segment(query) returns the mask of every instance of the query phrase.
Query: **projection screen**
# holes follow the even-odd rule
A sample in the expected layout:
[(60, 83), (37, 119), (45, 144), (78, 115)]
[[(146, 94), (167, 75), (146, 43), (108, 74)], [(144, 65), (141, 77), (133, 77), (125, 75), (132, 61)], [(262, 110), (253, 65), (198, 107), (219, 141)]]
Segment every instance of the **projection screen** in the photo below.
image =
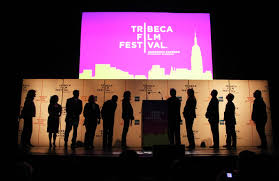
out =
[(80, 56), (79, 79), (168, 79), (213, 80), (212, 58), (210, 18), (210, 13), (166, 13), (144, 12), (82, 12), (80, 50)]

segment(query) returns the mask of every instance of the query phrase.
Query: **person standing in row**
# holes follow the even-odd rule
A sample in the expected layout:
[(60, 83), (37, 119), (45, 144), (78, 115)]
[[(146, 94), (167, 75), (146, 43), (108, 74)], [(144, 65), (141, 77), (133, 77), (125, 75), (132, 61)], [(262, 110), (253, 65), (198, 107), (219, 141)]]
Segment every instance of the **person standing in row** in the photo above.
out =
[(223, 146), (229, 149), (231, 148), (235, 149), (236, 147), (236, 136), (235, 127), (236, 123), (235, 112), (235, 106), (233, 102), (234, 96), (233, 94), (229, 93), (226, 97), (226, 98), (228, 102), (227, 102), (224, 114), (224, 119), (226, 127), (226, 132), (227, 136), (226, 140), (226, 144), (227, 145)]
[(36, 96), (36, 91), (34, 90), (29, 90), (25, 99), (24, 106), (21, 112), (20, 118), (23, 118), (24, 120), (23, 130), (22, 132), (21, 139), (21, 143), (22, 147), (33, 147), (33, 144), (32, 146), (31, 141), (33, 122), (33, 117), (37, 116), (36, 115), (36, 108), (34, 103), (34, 99)]
[(78, 100), (79, 95), (79, 91), (78, 90), (74, 90), (73, 93), (73, 97), (68, 99), (67, 98), (66, 107), (66, 116), (65, 123), (66, 121), (65, 135), (64, 140), (65, 144), (64, 145), (66, 149), (67, 147), (67, 146), (69, 134), (73, 127), (73, 132), (71, 148), (74, 149), (76, 146), (76, 141), (78, 124), (79, 124), (80, 115), (82, 112), (82, 102), (79, 98)]
[(107, 149), (111, 150), (112, 148), (113, 133), (114, 121), (115, 111), (117, 107), (117, 103), (118, 97), (117, 95), (113, 95), (111, 100), (106, 101), (103, 105), (101, 112), (101, 114), (103, 121), (103, 148), (104, 150)]
[(127, 146), (126, 141), (127, 132), (128, 134), (129, 124), (133, 125), (132, 124), (132, 120), (134, 120), (133, 110), (132, 106), (130, 102), (131, 96), (131, 92), (129, 91), (125, 91), (123, 97), (124, 97), (122, 101), (122, 118), (124, 121), (124, 123), (122, 135), (122, 140), (121, 145), (124, 150)]
[(185, 119), (187, 135), (188, 140), (189, 144), (188, 148), (190, 149), (194, 149), (195, 148), (195, 144), (194, 135), (192, 128), (193, 126), (194, 120), (196, 117), (196, 110), (195, 112), (197, 102), (195, 97), (194, 94), (194, 90), (192, 89), (188, 89), (187, 92), (188, 98), (185, 105), (183, 115)]
[(179, 99), (176, 96), (176, 90), (172, 88), (170, 91), (170, 93), (171, 97), (167, 99), (168, 111), (168, 131), (169, 143), (172, 144), (180, 145), (181, 144), (180, 131), (180, 124), (181, 120), (180, 111), (181, 104)]
[(57, 95), (52, 95), (50, 99), (50, 103), (48, 107), (48, 114), (49, 112), (47, 127), (47, 131), (49, 134), (49, 148), (51, 148), (52, 147), (51, 140), (53, 136), (53, 146), (55, 149), (56, 145), (55, 143), (56, 139), (56, 134), (58, 133), (59, 123), (59, 119), (61, 115), (62, 111), (62, 109), (61, 105), (58, 104), (58, 101), (59, 99)]
[(92, 149), (94, 148), (93, 144), (94, 142), (94, 138), (97, 125), (98, 124), (100, 124), (100, 112), (99, 105), (95, 103), (95, 97), (94, 95), (90, 95), (88, 101), (89, 102), (85, 104), (83, 114), (85, 118), (84, 124), (86, 128), (85, 139), (84, 144), (86, 149)]
[(253, 95), (255, 99), (253, 104), (252, 119), (255, 123), (256, 125), (256, 129), (258, 133), (261, 140), (261, 145), (257, 147), (265, 149), (267, 148), (267, 143), (265, 131), (265, 127), (267, 120), (266, 104), (265, 103), (262, 97), (261, 91), (260, 90), (256, 90)]
[(219, 147), (219, 102), (217, 98), (218, 93), (217, 90), (212, 90), (211, 93), (212, 98), (211, 99), (207, 108), (207, 110), (206, 115), (205, 115), (209, 122), (211, 129), (213, 137), (213, 142), (214, 144), (209, 148), (213, 148), (218, 149)]

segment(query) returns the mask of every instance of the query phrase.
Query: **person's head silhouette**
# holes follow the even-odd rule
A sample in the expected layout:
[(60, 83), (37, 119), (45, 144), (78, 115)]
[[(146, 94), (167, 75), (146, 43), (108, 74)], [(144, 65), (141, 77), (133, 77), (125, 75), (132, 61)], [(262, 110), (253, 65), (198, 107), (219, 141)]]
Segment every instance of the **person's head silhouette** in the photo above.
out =
[(112, 102), (116, 103), (118, 99), (118, 96), (117, 95), (113, 95), (112, 98)]
[(79, 90), (74, 90), (73, 93), (73, 97), (77, 99), (79, 96)]
[(211, 91), (211, 96), (213, 97), (217, 97), (218, 93), (218, 91), (214, 89)]
[(226, 96), (226, 98), (229, 102), (232, 101), (233, 101), (234, 97), (234, 95), (230, 93)]
[(187, 92), (188, 97), (194, 96), (194, 90), (191, 88), (192, 89), (188, 89)]
[(50, 100), (50, 104), (56, 104), (57, 103), (59, 99), (57, 95), (52, 95), (54, 96), (51, 96)]
[(91, 103), (95, 103), (95, 96), (94, 95), (90, 95), (88, 99), (88, 102)]
[(258, 99), (262, 97), (261, 91), (260, 90), (256, 90), (253, 95), (255, 99)]
[(129, 91), (125, 91), (123, 95), (125, 101), (126, 100), (130, 100), (131, 96), (131, 92)]
[(26, 96), (26, 100), (33, 100), (36, 95), (36, 91), (32, 89), (28, 91)]
[(176, 95), (176, 91), (173, 87), (171, 90), (170, 88), (170, 93), (171, 97), (175, 97)]

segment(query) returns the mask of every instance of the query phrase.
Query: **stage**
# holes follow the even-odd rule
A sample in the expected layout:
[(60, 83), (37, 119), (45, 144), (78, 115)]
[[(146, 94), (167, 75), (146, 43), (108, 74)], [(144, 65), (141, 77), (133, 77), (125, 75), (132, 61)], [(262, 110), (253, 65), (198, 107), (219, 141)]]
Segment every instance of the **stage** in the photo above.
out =
[[(56, 156), (73, 156), (80, 157), (84, 156), (89, 157), (119, 157), (119, 156), (123, 150), (120, 148), (114, 148), (110, 151), (105, 151), (101, 148), (95, 148), (91, 150), (87, 150), (83, 147), (77, 147), (73, 151), (69, 145), (67, 149), (63, 147), (50, 148), (48, 147), (31, 147), (28, 151), (29, 154), (35, 156), (47, 156), (51, 155)], [(237, 147), (237, 149), (228, 149), (221, 147), (218, 149), (197, 147), (196, 149), (192, 150), (185, 149), (185, 157), (205, 157), (214, 156), (223, 157), (234, 156), (238, 156), (241, 151), (247, 150), (251, 151), (257, 154), (265, 153), (266, 154), (271, 154), (272, 150), (271, 149), (263, 150), (259, 148), (255, 147)], [(126, 150), (132, 150), (136, 152), (139, 158), (147, 158), (152, 157), (152, 151), (150, 150), (145, 150), (142, 148), (129, 148)]]

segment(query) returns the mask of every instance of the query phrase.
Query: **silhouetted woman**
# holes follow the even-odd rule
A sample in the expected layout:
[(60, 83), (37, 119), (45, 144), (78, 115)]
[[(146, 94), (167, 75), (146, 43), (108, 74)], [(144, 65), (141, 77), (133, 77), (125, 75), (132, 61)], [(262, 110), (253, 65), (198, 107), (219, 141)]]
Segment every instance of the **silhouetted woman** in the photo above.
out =
[(94, 95), (90, 95), (88, 101), (85, 105), (83, 114), (85, 118), (84, 124), (86, 128), (85, 139), (84, 143), (86, 149), (92, 149), (94, 148), (93, 144), (94, 142), (94, 138), (97, 125), (99, 123), (100, 117), (100, 112), (99, 105), (95, 103), (95, 97)]
[(227, 102), (224, 114), (224, 119), (226, 127), (226, 132), (227, 136), (226, 141), (226, 145), (223, 147), (230, 148), (236, 148), (236, 137), (235, 126), (236, 122), (235, 113), (235, 106), (233, 102), (234, 96), (233, 94), (229, 93), (226, 97), (226, 98), (228, 102)]
[(24, 124), (22, 133), (21, 138), (21, 145), (24, 147), (33, 147), (33, 145), (31, 144), (32, 128), (33, 124), (32, 120), (34, 116), (35, 118), (36, 112), (36, 110), (35, 105), (33, 101), (36, 95), (36, 91), (34, 90), (29, 90), (26, 97), (24, 104), (24, 106), (22, 110), (21, 115), (20, 117), (24, 119)]
[(58, 101), (59, 99), (57, 95), (53, 95), (50, 99), (50, 103), (48, 107), (48, 112), (49, 114), (47, 127), (47, 131), (49, 134), (49, 148), (51, 148), (52, 147), (51, 140), (53, 136), (53, 147), (56, 147), (55, 143), (56, 139), (56, 134), (58, 133), (59, 123), (59, 119), (61, 115), (62, 111), (62, 109), (61, 105), (58, 104)]
[(123, 97), (124, 97), (122, 101), (122, 118), (124, 121), (124, 123), (122, 135), (122, 140), (121, 144), (122, 148), (126, 148), (127, 147), (126, 142), (126, 138), (129, 126), (129, 123), (132, 124), (132, 120), (134, 120), (133, 111), (133, 109), (130, 103), (131, 96), (131, 92), (129, 91), (125, 91)]
[(188, 148), (193, 149), (195, 148), (195, 144), (193, 131), (192, 129), (194, 121), (194, 120), (196, 117), (196, 113), (195, 111), (197, 102), (195, 97), (194, 94), (194, 90), (192, 89), (188, 89), (187, 92), (188, 98), (185, 105), (183, 114), (185, 119), (187, 135), (189, 143), (189, 144)]
[(262, 97), (261, 92), (260, 90), (256, 90), (254, 93), (254, 97), (255, 99), (253, 104), (252, 119), (255, 123), (256, 125), (256, 129), (258, 133), (261, 140), (261, 145), (257, 147), (262, 148), (267, 148), (267, 142), (265, 132), (265, 127), (267, 120), (266, 104), (265, 103)]

